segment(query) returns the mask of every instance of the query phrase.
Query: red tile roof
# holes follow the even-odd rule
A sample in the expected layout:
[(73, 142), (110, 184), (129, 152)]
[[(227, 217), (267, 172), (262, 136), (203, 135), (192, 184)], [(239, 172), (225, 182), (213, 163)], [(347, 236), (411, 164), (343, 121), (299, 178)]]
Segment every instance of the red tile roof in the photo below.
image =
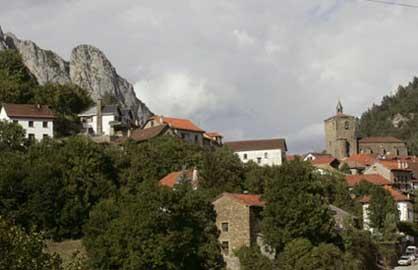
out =
[(256, 140), (240, 141), (226, 142), (225, 145), (235, 152), (246, 151), (267, 150), (280, 149), (283, 151), (287, 151), (286, 141), (283, 139), (268, 139), (266, 140)]
[(403, 161), (391, 160), (378, 160), (378, 163), (382, 164), (385, 167), (390, 170), (407, 171), (412, 171), (408, 168), (407, 167), (407, 163)]
[(369, 174), (367, 175), (352, 175), (346, 176), (346, 180), (347, 184), (349, 187), (353, 187), (360, 183), (361, 181), (365, 181), (375, 185), (382, 185), (380, 186), (390, 185), (391, 183), (382, 176), (377, 174)]
[(381, 136), (382, 137), (369, 137), (363, 138), (359, 140), (359, 143), (402, 143), (404, 142), (399, 139), (394, 137), (389, 136), (385, 137)]
[(338, 161), (338, 160), (330, 155), (319, 155), (321, 156), (317, 156), (314, 160), (307, 160), (310, 162), (314, 165), (331, 165), (334, 161)]
[(142, 141), (146, 141), (148, 140), (156, 137), (163, 134), (164, 132), (168, 127), (167, 125), (160, 125), (158, 126), (157, 126), (145, 129), (136, 129), (134, 130), (129, 138), (133, 139), (133, 140), (141, 142)]
[[(406, 196), (400, 192), (394, 189), (390, 186), (384, 186), (384, 187), (390, 194), (393, 199), (397, 202), (401, 202), (410, 201), (410, 199)], [(364, 196), (359, 199), (359, 202), (364, 203), (369, 203), (371, 199), (371, 197), (369, 196)]]
[(184, 130), (202, 133), (206, 132), (200, 128), (191, 121), (187, 119), (174, 118), (170, 117), (156, 116), (154, 116), (150, 119), (154, 119), (170, 126), (171, 128)]
[(54, 113), (51, 111), (47, 105), (25, 104), (15, 104), (5, 103), (1, 105), (5, 110), (8, 117), (13, 118), (35, 118), (50, 119), (54, 119), (55, 117)]
[(374, 155), (361, 153), (359, 154), (355, 154), (344, 160), (351, 168), (360, 167), (367, 167), (373, 164), (378, 156)]
[(228, 193), (224, 193), (220, 196), (228, 196), (228, 197), (233, 199), (239, 203), (248, 206), (256, 206), (263, 207), (265, 206), (265, 202), (261, 200), (261, 195), (253, 194), (248, 194)]
[(173, 172), (169, 174), (160, 180), (159, 183), (162, 186), (166, 186), (172, 188), (177, 184), (179, 179), (184, 175), (187, 179), (192, 179), (193, 175), (193, 171), (189, 170), (185, 171), (181, 171)]
[(219, 137), (223, 138), (223, 137), (220, 133), (216, 132), (206, 132), (205, 134), (210, 137)]

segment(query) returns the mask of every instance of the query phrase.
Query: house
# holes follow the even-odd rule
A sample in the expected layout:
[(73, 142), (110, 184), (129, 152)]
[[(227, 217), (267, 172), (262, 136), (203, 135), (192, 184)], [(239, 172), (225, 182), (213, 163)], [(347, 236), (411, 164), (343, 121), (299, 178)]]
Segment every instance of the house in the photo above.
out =
[(134, 124), (134, 117), (130, 109), (124, 109), (119, 106), (115, 104), (111, 105), (103, 105), (101, 100), (99, 99), (96, 105), (91, 107), (78, 115), (83, 126), (84, 134), (92, 136), (105, 136), (109, 137), (114, 136), (119, 136), (126, 135), (130, 129)]
[(342, 160), (358, 153), (375, 154), (379, 154), (383, 155), (388, 154), (400, 156), (403, 156), (408, 154), (406, 143), (394, 137), (375, 137), (361, 138), (358, 134), (358, 120), (356, 117), (345, 114), (344, 115), (342, 103), (339, 101), (336, 108), (336, 114), (324, 121), (327, 153), (332, 155), (338, 159)]
[(223, 255), (227, 264), (227, 269), (239, 269), (239, 263), (238, 258), (235, 257), (234, 252), (242, 247), (248, 247), (257, 245), (260, 228), (261, 213), (265, 204), (261, 199), (261, 195), (251, 194), (243, 194), (223, 193), (214, 200), (213, 204), (217, 215), (216, 220), (216, 224), (220, 232), (219, 239), (221, 246)]
[(374, 164), (378, 157), (374, 154), (370, 154), (360, 153), (359, 154), (355, 154), (343, 160), (344, 163), (347, 164), (350, 169), (352, 175), (362, 174), (366, 168), (367, 168)]
[(412, 184), (413, 176), (413, 172), (408, 167), (408, 163), (400, 160), (377, 160), (374, 164), (369, 167), (364, 171), (364, 175), (373, 174), (378, 174), (382, 176), (392, 184), (393, 186), (402, 191), (407, 191), (413, 189), (413, 182)]
[(173, 172), (169, 174), (160, 180), (159, 183), (160, 186), (164, 186), (170, 188), (174, 188), (175, 184), (186, 183), (191, 183), (193, 188), (196, 189), (198, 186), (199, 174), (198, 176), (198, 171), (196, 168), (192, 170), (185, 170)]
[(215, 146), (219, 147), (223, 145), (223, 137), (220, 133), (216, 132), (207, 132), (203, 134), (204, 144), (206, 146)]
[[(187, 142), (202, 145), (204, 144), (204, 135), (205, 131), (196, 125), (191, 121), (187, 119), (183, 119), (170, 117), (158, 116), (153, 116), (147, 120), (143, 128), (144, 132), (148, 129), (157, 127), (162, 126), (167, 126), (170, 130), (170, 134), (178, 137)], [(142, 131), (138, 131), (139, 134)]]
[(32, 139), (40, 141), (44, 138), (48, 137), (52, 138), (54, 135), (53, 129), (55, 116), (54, 114), (47, 105), (31, 104), (17, 104), (3, 103), (0, 113), (0, 120), (11, 121), (20, 125), (25, 130), (26, 134), (26, 138)]
[(321, 171), (324, 170), (329, 171), (333, 171), (338, 170), (338, 169), (340, 165), (340, 161), (332, 156), (333, 155), (325, 154), (310, 153), (305, 156), (304, 161), (307, 161), (311, 163), (314, 167)]
[(282, 164), (286, 158), (287, 147), (285, 139), (268, 139), (266, 140), (257, 140), (239, 141), (227, 142), (223, 145), (225, 145), (238, 155), (242, 162), (246, 163), (250, 161), (250, 160), (260, 165), (267, 165), (271, 166), (276, 165), (282, 165)]
[[(388, 191), (396, 203), (397, 208), (399, 211), (399, 221), (414, 222), (414, 214), (413, 203), (409, 197), (396, 190), (390, 186), (383, 187)], [(368, 211), (370, 203), (370, 196), (365, 196), (360, 199), (360, 203), (362, 204), (363, 214), (363, 227), (365, 230), (369, 230), (373, 231), (373, 228), (371, 228), (369, 215), (369, 211)]]
[(362, 182), (363, 181), (367, 182), (374, 185), (384, 186), (388, 186), (392, 184), (389, 180), (386, 179), (382, 176), (378, 174), (368, 174), (366, 175), (349, 175), (345, 177), (346, 182), (348, 187), (351, 189)]

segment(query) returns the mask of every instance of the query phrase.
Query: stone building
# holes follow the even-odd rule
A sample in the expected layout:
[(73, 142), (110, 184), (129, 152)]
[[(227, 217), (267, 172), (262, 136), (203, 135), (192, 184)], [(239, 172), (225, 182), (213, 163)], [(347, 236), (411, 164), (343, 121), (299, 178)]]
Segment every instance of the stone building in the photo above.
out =
[(329, 118), (324, 121), (327, 153), (332, 155), (338, 159), (342, 160), (359, 153), (390, 155), (403, 156), (408, 154), (406, 143), (394, 137), (372, 137), (360, 138), (358, 134), (358, 119), (353, 116), (347, 115), (343, 113), (343, 106), (339, 100), (336, 110), (337, 110), (336, 115)]
[(251, 194), (241, 194), (223, 193), (213, 201), (214, 207), (217, 215), (216, 224), (220, 232), (219, 240), (221, 244), (223, 255), (227, 264), (227, 269), (239, 269), (239, 263), (238, 258), (234, 256), (234, 252), (242, 247), (248, 247), (257, 245), (258, 238), (260, 231), (261, 212), (265, 204), (259, 195)]

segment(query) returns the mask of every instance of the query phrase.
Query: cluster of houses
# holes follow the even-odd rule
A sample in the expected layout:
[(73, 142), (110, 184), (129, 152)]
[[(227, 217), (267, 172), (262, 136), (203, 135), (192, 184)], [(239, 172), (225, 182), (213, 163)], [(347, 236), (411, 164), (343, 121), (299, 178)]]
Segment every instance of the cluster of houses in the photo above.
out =
[[(418, 186), (418, 158), (408, 155), (406, 144), (395, 137), (374, 137), (362, 138), (358, 136), (357, 119), (343, 113), (343, 107), (339, 101), (336, 115), (325, 120), (326, 151), (322, 153), (310, 153), (298, 156), (298, 158), (310, 163), (322, 174), (340, 170), (343, 165), (350, 173), (345, 176), (348, 188), (352, 189), (362, 181), (381, 186), (386, 189), (396, 202), (399, 210), (401, 221), (414, 222), (413, 199), (413, 192)], [(79, 115), (82, 125), (82, 133), (98, 142), (122, 143), (127, 140), (142, 142), (164, 135), (174, 136), (189, 143), (210, 147), (221, 147), (225, 145), (235, 153), (243, 163), (252, 162), (261, 166), (280, 166), (284, 162), (297, 158), (296, 155), (289, 155), (285, 139), (276, 139), (223, 142), (223, 136), (217, 132), (207, 132), (190, 120), (154, 115), (140, 125), (131, 111), (118, 105), (104, 105), (99, 99), (97, 104)], [(216, 223), (220, 232), (219, 238), (224, 256), (229, 269), (239, 269), (239, 263), (233, 252), (243, 246), (263, 245), (260, 236), (260, 215), (265, 204), (258, 194), (239, 194), (223, 193), (213, 201), (217, 216)], [(48, 106), (40, 105), (2, 104), (0, 112), (0, 120), (12, 121), (21, 125), (25, 129), (27, 138), (37, 140), (54, 136), (53, 127), (55, 116)], [(199, 184), (199, 174), (196, 168), (171, 173), (159, 181), (160, 185), (175, 188), (176, 184), (186, 181), (197, 189)], [(370, 197), (354, 198), (363, 204), (363, 229), (371, 230), (368, 212)], [(334, 214), (338, 230), (343, 228), (343, 220), (352, 216), (343, 210), (331, 205), (330, 209)], [(265, 255), (272, 255), (266, 251)]]

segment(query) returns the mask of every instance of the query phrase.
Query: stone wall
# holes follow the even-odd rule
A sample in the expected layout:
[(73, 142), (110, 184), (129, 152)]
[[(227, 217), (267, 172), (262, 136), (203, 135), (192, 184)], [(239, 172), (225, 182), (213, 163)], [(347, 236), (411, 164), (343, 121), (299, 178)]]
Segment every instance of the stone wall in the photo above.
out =
[(325, 120), (325, 127), (326, 145), (327, 153), (332, 155), (338, 159), (341, 159), (352, 155), (358, 153), (357, 132), (357, 122), (356, 118), (352, 116), (342, 115), (338, 115), (336, 116)]
[(407, 147), (404, 142), (390, 143), (391, 142), (385, 143), (362, 143), (360, 140), (359, 145), (359, 150), (361, 153), (374, 154), (384, 154), (400, 156), (404, 156), (408, 155)]

